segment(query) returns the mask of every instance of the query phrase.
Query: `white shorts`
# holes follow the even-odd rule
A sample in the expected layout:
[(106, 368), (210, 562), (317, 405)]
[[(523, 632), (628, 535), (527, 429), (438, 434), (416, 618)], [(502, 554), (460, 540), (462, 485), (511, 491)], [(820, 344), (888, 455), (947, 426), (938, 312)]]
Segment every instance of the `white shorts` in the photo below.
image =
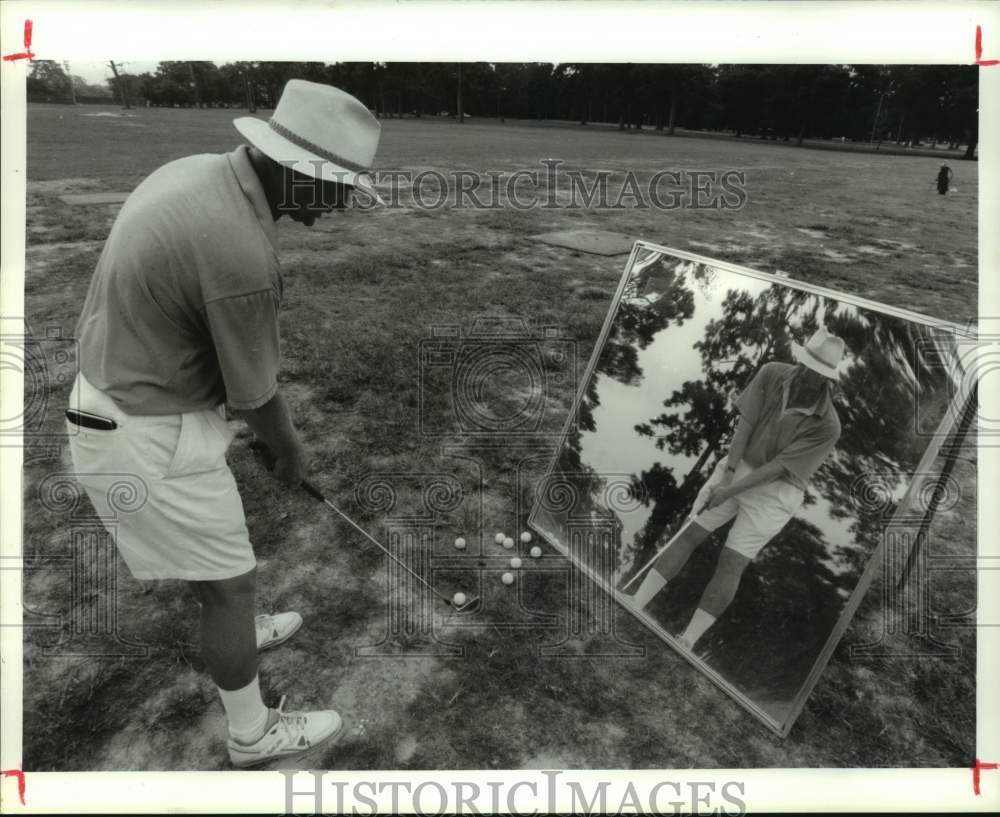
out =
[[(728, 464), (728, 458), (722, 458), (696, 498), (690, 519), (711, 532), (735, 517), (734, 523), (724, 545), (752, 560), (784, 526), (799, 509), (804, 499), (804, 491), (790, 482), (779, 479), (753, 487), (703, 513), (696, 513), (707, 501), (710, 489), (720, 481)], [(732, 482), (736, 482), (755, 469), (742, 460), (736, 467)]]
[(116, 542), (121, 555), (135, 579), (223, 580), (241, 575), (255, 568), (256, 562), (246, 526), (243, 505), (224, 455), (234, 435), (224, 418), (223, 407), (172, 415), (140, 416), (124, 414), (110, 398), (79, 375), (69, 402), (75, 408), (112, 419), (119, 425), (115, 430), (93, 430), (67, 422), (70, 450), (76, 478)]

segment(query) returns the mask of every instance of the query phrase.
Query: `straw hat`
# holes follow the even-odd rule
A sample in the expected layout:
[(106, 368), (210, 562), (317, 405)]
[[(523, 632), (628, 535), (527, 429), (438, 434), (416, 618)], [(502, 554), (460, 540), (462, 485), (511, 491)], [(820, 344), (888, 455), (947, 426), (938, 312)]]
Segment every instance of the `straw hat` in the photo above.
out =
[(820, 328), (812, 335), (804, 346), (793, 342), (791, 346), (793, 355), (798, 362), (826, 377), (836, 380), (840, 377), (839, 366), (845, 356), (845, 342), (840, 338), (831, 334), (824, 328)]
[(270, 120), (266, 121), (253, 117), (240, 117), (233, 121), (234, 126), (252, 144), (273, 160), (311, 177), (353, 186), (366, 192), (380, 201), (369, 172), (379, 144), (381, 125), (364, 104), (349, 94), (332, 86), (293, 78), (287, 82)]

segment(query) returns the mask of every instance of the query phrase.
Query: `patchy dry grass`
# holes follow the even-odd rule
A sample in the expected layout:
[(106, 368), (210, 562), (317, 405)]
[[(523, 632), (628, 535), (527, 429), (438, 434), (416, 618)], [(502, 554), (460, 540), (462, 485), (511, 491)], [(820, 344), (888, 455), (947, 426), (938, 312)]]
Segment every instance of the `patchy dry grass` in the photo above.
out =
[[(394, 633), (385, 559), (346, 526), (306, 497), (281, 490), (252, 458), (243, 429), (230, 453), (260, 565), (262, 609), (299, 608), (307, 626), (285, 646), (261, 657), (261, 679), (269, 702), (288, 692), (295, 707), (336, 706), (346, 717), (345, 737), (315, 762), (333, 768), (968, 766), (974, 751), (974, 640), (971, 629), (938, 629), (938, 638), (963, 648), (957, 659), (853, 658), (848, 647), (878, 630), (881, 599), (872, 592), (789, 738), (777, 739), (622, 611), (617, 614), (618, 634), (645, 652), (630, 658), (539, 657), (539, 646), (557, 643), (570, 613), (566, 563), (547, 549), (542, 562), (528, 562), (512, 592), (498, 582), (507, 554), (491, 544), (493, 531), (522, 529), (525, 511), (518, 467), (545, 462), (601, 325), (624, 262), (533, 243), (530, 234), (570, 227), (608, 229), (791, 276), (961, 322), (977, 313), (975, 165), (956, 166), (958, 194), (942, 199), (933, 192), (934, 159), (778, 148), (734, 140), (673, 139), (589, 129), (386, 121), (380, 161), (383, 168), (537, 169), (539, 157), (560, 157), (576, 168), (636, 169), (745, 169), (750, 200), (742, 211), (693, 210), (543, 211), (469, 210), (348, 212), (308, 230), (282, 222), (279, 227), (285, 282), (283, 383), (312, 457), (316, 482), (377, 537), (390, 534), (386, 509), (362, 503), (355, 490), (370, 475), (428, 473), (453, 477), (465, 487), (463, 502), (430, 521), (441, 589), (483, 592), (483, 613), (468, 621), (436, 608), (436, 644), (423, 631)], [(117, 601), (121, 637), (148, 646), (147, 657), (52, 657), (43, 650), (59, 636), (52, 616), (68, 612), (70, 524), (67, 516), (42, 509), (36, 487), (45, 474), (70, 467), (65, 449), (37, 444), (27, 450), (25, 476), (26, 603), (31, 624), (25, 636), (25, 769), (226, 769), (222, 711), (198, 655), (194, 602), (178, 583), (139, 584), (120, 566)], [(137, 110), (131, 118), (86, 118), (70, 107), (30, 106), (27, 313), (35, 331), (56, 326), (69, 336), (116, 206), (70, 207), (56, 198), (66, 192), (129, 190), (160, 163), (191, 153), (227, 151), (237, 142), (230, 112)], [(499, 448), (480, 448), (471, 436), (429, 437), (420, 429), (455, 427), (448, 393), (421, 394), (419, 349), (434, 325), (462, 325), (483, 317), (522, 317), (532, 330), (555, 324), (576, 347), (576, 371), (559, 383), (549, 381), (540, 435)], [(974, 465), (962, 469), (963, 504), (938, 516), (932, 538), (950, 555), (968, 557), (975, 553)], [(975, 591), (973, 576), (955, 572), (934, 585), (935, 610), (956, 612)], [(421, 488), (399, 477), (396, 516), (424, 508)], [(510, 393), (490, 396), (494, 410), (527, 395), (514, 379)], [(68, 387), (53, 383), (49, 405), (60, 406)], [(449, 545), (459, 532), (471, 542), (463, 555)], [(58, 411), (49, 411), (46, 428), (58, 432)], [(562, 626), (526, 626), (546, 615)]]

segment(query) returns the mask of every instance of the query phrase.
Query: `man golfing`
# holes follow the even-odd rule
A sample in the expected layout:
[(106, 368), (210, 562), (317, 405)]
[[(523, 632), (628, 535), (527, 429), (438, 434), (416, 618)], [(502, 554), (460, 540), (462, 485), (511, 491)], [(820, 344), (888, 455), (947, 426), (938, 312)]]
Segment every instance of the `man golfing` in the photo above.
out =
[(844, 341), (821, 328), (803, 346), (791, 344), (797, 364), (773, 362), (764, 364), (735, 403), (741, 416), (726, 456), (720, 460), (696, 498), (691, 515), (674, 538), (653, 561), (632, 601), (641, 609), (679, 573), (696, 548), (725, 523), (733, 521), (714, 572), (687, 627), (679, 639), (690, 650), (722, 614), (734, 598), (745, 568), (801, 507), (807, 482), (834, 448), (842, 428), (831, 398), (845, 350)]
[[(346, 208), (356, 188), (378, 198), (368, 174), (380, 139), (380, 124), (360, 101), (334, 87), (291, 79), (269, 122), (246, 116), (233, 122), (248, 142), (228, 154), (192, 156), (168, 163), (142, 182), (123, 205), (100, 256), (77, 326), (81, 365), (67, 415), (71, 456), (79, 479), (100, 516), (111, 520), (118, 550), (136, 580), (185, 580), (200, 603), (201, 653), (227, 712), (229, 756), (236, 767), (247, 767), (308, 752), (336, 736), (343, 724), (336, 711), (288, 712), (266, 708), (259, 689), (257, 652), (286, 641), (303, 623), (297, 612), (255, 616), (256, 563), (238, 490), (224, 456), (233, 436), (225, 418), (225, 404), (240, 412), (251, 429), (276, 455), (274, 474), (288, 486), (299, 486), (307, 476), (306, 454), (278, 385), (279, 351), (278, 309), (283, 289), (276, 252), (276, 222), (284, 216), (308, 226), (325, 213)], [(139, 510), (115, 515), (107, 490), (124, 475), (143, 481), (148, 496)]]

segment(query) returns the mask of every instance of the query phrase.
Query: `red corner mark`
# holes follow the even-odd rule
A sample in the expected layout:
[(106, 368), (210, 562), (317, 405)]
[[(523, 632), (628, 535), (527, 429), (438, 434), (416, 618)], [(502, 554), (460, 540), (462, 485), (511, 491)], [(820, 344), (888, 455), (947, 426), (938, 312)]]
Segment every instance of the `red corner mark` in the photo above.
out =
[(25, 773), (20, 769), (13, 769), (11, 770), (3, 770), (2, 773), (3, 777), (15, 777), (17, 781), (19, 798), (22, 805), (25, 805)]
[(26, 59), (30, 60), (34, 58), (35, 54), (30, 49), (32, 37), (32, 29), (33, 25), (31, 19), (25, 19), (23, 39), (25, 51), (8, 55), (4, 55), (2, 59), (5, 61), (15, 61), (21, 59)]
[(977, 25), (975, 39), (975, 65), (988, 66), (997, 65), (1000, 61), (996, 59), (986, 60), (982, 60), (982, 31), (981, 26)]
[(993, 770), (998, 769), (998, 763), (984, 763), (977, 758), (975, 764), (972, 768), (973, 774), (973, 782), (974, 794), (978, 797), (980, 794), (980, 774), (981, 770)]

